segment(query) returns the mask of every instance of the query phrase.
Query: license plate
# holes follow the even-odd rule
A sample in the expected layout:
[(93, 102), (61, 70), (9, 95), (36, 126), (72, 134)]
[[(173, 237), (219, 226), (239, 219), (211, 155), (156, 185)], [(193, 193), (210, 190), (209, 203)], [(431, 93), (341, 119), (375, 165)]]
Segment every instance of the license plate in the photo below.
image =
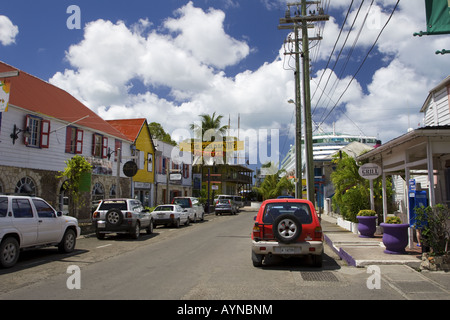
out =
[(105, 222), (103, 221), (98, 221), (97, 223), (97, 227), (100, 228), (105, 228), (106, 226)]
[(281, 247), (280, 249), (280, 253), (283, 254), (294, 254), (295, 252), (295, 248), (291, 247)]

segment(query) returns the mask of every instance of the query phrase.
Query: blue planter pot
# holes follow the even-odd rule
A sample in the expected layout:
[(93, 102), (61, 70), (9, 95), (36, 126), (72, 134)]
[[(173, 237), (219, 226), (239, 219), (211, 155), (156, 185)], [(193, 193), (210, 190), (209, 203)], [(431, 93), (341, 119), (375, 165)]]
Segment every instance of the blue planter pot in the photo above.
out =
[(390, 254), (404, 254), (406, 253), (405, 249), (408, 244), (408, 230), (409, 224), (391, 224), (381, 223), (380, 226), (382, 226), (384, 231), (383, 236), (383, 243), (387, 249), (383, 252)]
[(365, 238), (373, 238), (376, 231), (376, 226), (377, 216), (357, 216), (358, 222), (358, 230), (360, 234), (360, 237)]

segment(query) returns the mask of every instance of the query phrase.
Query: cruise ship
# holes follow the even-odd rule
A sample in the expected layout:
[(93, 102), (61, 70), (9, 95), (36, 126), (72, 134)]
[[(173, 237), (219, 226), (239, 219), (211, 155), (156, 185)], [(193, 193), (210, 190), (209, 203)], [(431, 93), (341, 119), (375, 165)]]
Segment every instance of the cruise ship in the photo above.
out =
[[(355, 135), (333, 132), (324, 132), (319, 134), (313, 135), (313, 158), (316, 162), (327, 158), (347, 145), (356, 141), (374, 147), (381, 143), (376, 137), (370, 136)], [(291, 173), (295, 172), (295, 146), (292, 145), (286, 156), (281, 163), (281, 169), (285, 169), (287, 173)], [(302, 139), (302, 155), (304, 155), (304, 142)], [(302, 162), (305, 166), (305, 159), (303, 156)]]

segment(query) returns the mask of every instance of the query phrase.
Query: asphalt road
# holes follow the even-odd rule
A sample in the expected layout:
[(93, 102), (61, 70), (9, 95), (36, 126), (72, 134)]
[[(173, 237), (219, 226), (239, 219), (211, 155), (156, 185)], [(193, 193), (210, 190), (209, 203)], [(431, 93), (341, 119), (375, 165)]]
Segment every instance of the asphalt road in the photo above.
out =
[(91, 237), (78, 239), (76, 251), (69, 255), (62, 255), (52, 248), (24, 252), (17, 265), (11, 269), (0, 269), (0, 299), (24, 299), (143, 300), (249, 300), (350, 299), (406, 299), (405, 295), (382, 280), (380, 288), (369, 288), (367, 284), (372, 274), (366, 270), (347, 266), (325, 245), (324, 265), (321, 269), (312, 268), (310, 259), (271, 260), (264, 268), (254, 268), (251, 262), (251, 245), (250, 234), (255, 213), (247, 210), (235, 216), (208, 216), (205, 221), (176, 229), (159, 227), (150, 235), (142, 234), (138, 241), (125, 236), (114, 236), (101, 240)]

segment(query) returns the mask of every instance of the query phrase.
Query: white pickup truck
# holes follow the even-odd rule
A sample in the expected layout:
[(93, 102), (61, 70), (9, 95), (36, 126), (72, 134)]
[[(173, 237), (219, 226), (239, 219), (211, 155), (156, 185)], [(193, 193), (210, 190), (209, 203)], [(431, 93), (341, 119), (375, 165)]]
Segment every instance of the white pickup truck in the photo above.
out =
[(67, 253), (72, 252), (75, 247), (77, 238), (80, 234), (80, 230), (77, 219), (72, 217), (66, 216), (56, 210), (41, 198), (24, 196), (10, 196), (0, 195), (0, 266), (6, 268), (14, 266), (19, 257), (20, 250), (24, 249), (48, 246), (57, 246), (60, 252)]

